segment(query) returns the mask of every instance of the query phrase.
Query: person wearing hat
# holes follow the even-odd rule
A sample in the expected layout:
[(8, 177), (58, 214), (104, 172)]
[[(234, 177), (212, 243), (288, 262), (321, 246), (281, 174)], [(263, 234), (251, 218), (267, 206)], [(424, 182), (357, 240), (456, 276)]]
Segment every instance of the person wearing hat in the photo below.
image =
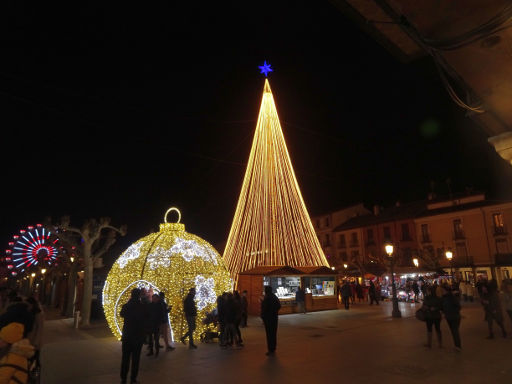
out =
[(122, 335), (122, 352), (121, 375), (121, 383), (125, 384), (126, 382), (131, 360), (131, 384), (137, 383), (137, 377), (139, 368), (140, 356), (143, 343), (145, 336), (145, 326), (147, 315), (146, 305), (142, 303), (140, 298), (141, 292), (136, 288), (131, 291), (131, 297), (129, 301), (123, 305), (120, 315), (124, 320)]
[(24, 330), (24, 324), (13, 322), (3, 327), (0, 331), (0, 352), (3, 356), (0, 360), (0, 384), (12, 384), (27, 383), (28, 377), (28, 359), (34, 355), (34, 347), (29, 343), (28, 339), (23, 338)]

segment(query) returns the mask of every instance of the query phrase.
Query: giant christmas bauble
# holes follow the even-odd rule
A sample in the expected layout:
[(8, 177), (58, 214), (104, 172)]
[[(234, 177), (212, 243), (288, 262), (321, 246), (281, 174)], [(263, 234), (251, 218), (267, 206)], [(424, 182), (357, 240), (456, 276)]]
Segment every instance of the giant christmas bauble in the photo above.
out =
[(103, 291), (103, 307), (109, 326), (116, 337), (120, 340), (122, 333), (123, 319), (120, 315), (121, 307), (129, 300), (131, 290), (138, 287), (154, 293), (165, 292), (167, 301), (172, 307), (169, 317), (172, 335), (175, 340), (187, 332), (187, 324), (183, 312), (183, 301), (191, 287), (196, 287), (195, 299), (198, 311), (197, 326), (194, 336), (197, 340), (206, 327), (201, 321), (216, 305), (217, 296), (232, 288), (232, 282), (221, 256), (209, 243), (197, 236), (186, 232), (183, 224), (178, 223), (167, 223), (167, 214), (177, 208), (170, 208), (164, 218), (165, 223), (160, 224), (160, 231), (146, 236), (132, 244), (115, 262), (107, 277)]

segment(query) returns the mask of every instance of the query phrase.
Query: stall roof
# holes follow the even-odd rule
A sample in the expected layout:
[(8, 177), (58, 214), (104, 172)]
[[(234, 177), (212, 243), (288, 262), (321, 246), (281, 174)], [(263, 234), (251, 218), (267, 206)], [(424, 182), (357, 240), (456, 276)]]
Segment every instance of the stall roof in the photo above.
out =
[(297, 267), (295, 268), (304, 273), (302, 274), (313, 275), (337, 275), (337, 272), (325, 266), (308, 266), (304, 267), (300, 266), (302, 267)]
[(240, 273), (240, 275), (297, 275), (301, 275), (305, 273), (297, 269), (293, 268), (289, 266), (260, 266), (252, 269), (247, 270)]
[(281, 275), (279, 276), (288, 275), (336, 275), (337, 273), (328, 267), (324, 266), (303, 266), (299, 267), (281, 266), (260, 266), (240, 273), (240, 275), (276, 275), (274, 276)]

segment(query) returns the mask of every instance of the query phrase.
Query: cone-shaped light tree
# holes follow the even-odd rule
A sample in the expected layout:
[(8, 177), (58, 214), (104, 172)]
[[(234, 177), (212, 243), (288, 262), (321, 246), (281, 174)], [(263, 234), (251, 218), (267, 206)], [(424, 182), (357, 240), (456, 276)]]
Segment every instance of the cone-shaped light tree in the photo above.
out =
[(240, 196), (224, 253), (225, 262), (236, 283), (239, 273), (258, 266), (276, 266), (280, 265), (299, 266), (329, 266), (319, 243), (303, 200), (286, 145), (268, 79), (266, 79), (256, 129)]

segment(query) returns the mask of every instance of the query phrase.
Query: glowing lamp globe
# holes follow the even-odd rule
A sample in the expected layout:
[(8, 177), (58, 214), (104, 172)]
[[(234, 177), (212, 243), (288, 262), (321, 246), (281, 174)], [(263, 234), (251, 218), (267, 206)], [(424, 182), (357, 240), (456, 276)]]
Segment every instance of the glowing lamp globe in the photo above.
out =
[[(164, 219), (165, 223), (160, 224), (160, 231), (141, 238), (125, 250), (113, 265), (107, 277), (103, 291), (103, 307), (110, 329), (119, 340), (122, 335), (123, 319), (120, 315), (121, 308), (129, 299), (132, 288), (144, 288), (151, 294), (164, 291), (167, 303), (172, 307), (169, 316), (172, 339), (177, 339), (187, 332), (187, 324), (183, 312), (183, 301), (191, 287), (196, 287), (195, 299), (198, 311), (197, 326), (194, 337), (198, 339), (206, 326), (201, 323), (207, 313), (215, 308), (217, 296), (232, 289), (232, 281), (221, 256), (208, 242), (197, 236), (186, 232), (184, 224), (179, 223), (181, 216), (177, 208), (170, 208), (166, 213)], [(179, 213), (178, 223), (167, 223), (167, 215), (171, 210)]]

